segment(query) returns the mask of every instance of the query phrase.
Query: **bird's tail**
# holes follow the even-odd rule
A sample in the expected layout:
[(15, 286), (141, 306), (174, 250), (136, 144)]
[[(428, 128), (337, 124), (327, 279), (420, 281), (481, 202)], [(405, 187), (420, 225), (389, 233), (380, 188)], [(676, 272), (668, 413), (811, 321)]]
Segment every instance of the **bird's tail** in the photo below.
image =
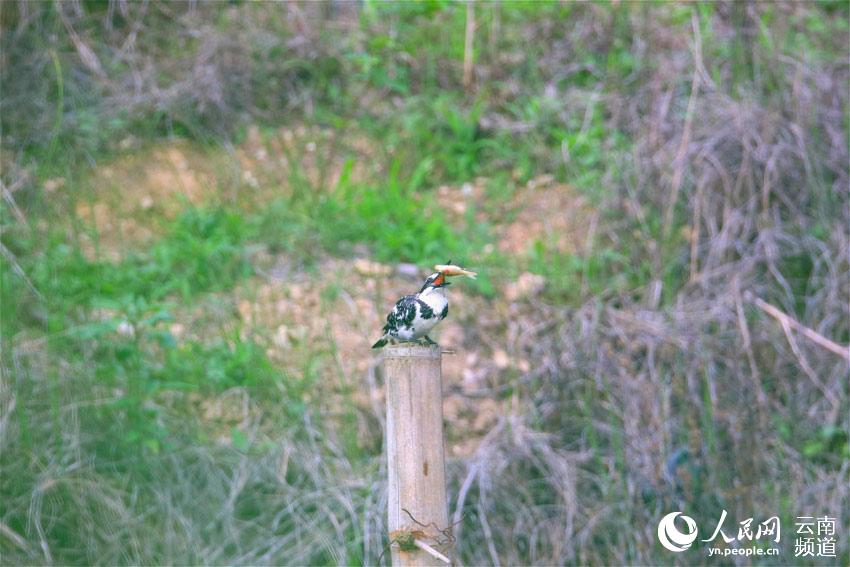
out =
[(383, 347), (387, 344), (388, 340), (386, 336), (385, 336), (380, 339), (374, 344), (372, 345), (372, 349), (378, 349)]

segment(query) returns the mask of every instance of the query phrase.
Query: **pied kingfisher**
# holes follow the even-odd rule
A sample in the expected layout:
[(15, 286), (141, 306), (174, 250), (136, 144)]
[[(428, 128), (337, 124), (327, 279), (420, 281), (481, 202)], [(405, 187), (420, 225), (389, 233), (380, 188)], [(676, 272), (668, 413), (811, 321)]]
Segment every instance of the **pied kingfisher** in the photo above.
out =
[(435, 344), (426, 334), (448, 315), (448, 303), (445, 287), (451, 284), (446, 281), (446, 274), (442, 272), (436, 272), (427, 277), (419, 293), (407, 295), (398, 300), (394, 307), (387, 317), (382, 336), (371, 348), (381, 348), (389, 342), (397, 340), (406, 342), (423, 340), (428, 344)]

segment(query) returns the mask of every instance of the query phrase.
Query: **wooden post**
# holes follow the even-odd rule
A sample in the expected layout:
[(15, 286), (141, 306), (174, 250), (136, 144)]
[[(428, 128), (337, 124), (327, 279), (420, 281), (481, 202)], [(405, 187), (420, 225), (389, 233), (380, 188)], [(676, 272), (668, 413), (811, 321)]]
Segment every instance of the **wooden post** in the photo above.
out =
[[(384, 347), (384, 356), (387, 414), (388, 494), (388, 528), (391, 542), (392, 562), (395, 566), (446, 565), (439, 555), (451, 556), (450, 543), (441, 531), (449, 527), (445, 475), (441, 372), (441, 350), (438, 345), (422, 346), (400, 345)], [(431, 546), (432, 553), (422, 548)]]

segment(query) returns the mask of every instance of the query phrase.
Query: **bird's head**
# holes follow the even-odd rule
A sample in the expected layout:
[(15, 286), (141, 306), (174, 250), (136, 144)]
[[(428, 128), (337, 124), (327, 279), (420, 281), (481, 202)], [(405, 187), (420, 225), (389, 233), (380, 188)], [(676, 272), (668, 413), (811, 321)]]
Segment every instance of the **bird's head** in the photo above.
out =
[(420, 293), (436, 289), (443, 288), (451, 284), (447, 280), (446, 276), (441, 272), (436, 272), (427, 277), (420, 291)]

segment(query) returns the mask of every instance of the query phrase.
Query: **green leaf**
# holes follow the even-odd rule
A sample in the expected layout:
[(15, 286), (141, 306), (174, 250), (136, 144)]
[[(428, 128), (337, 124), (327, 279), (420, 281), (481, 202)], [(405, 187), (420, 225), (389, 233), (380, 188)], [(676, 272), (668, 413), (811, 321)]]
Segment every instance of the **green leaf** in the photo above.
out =
[(251, 445), (250, 441), (244, 433), (235, 427), (231, 429), (231, 441), (234, 448), (241, 452), (247, 452)]

